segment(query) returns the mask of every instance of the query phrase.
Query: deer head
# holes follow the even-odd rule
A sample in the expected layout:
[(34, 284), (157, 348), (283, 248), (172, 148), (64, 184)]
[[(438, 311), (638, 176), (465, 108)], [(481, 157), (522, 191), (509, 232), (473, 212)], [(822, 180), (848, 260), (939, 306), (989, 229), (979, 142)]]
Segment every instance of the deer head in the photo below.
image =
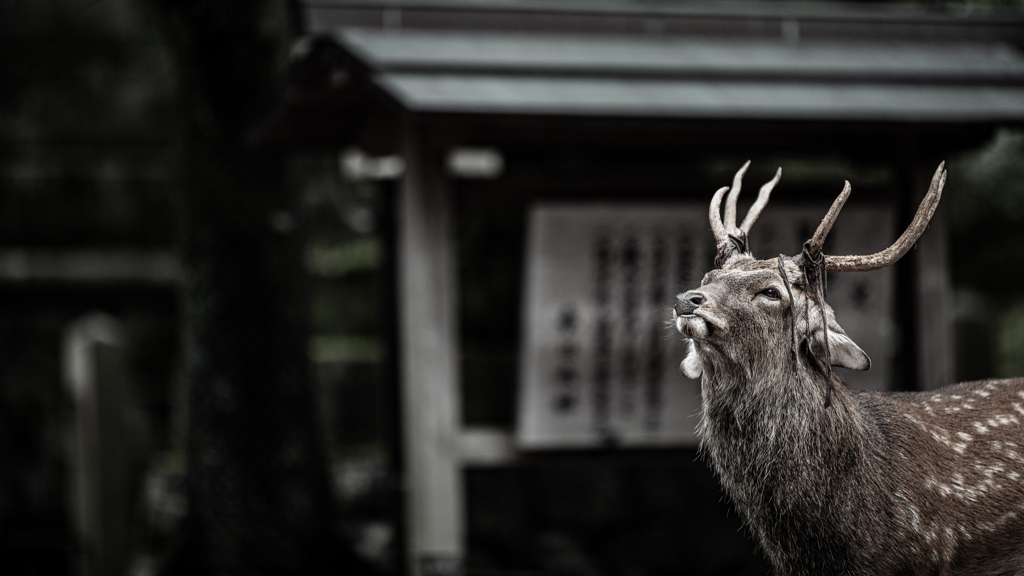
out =
[[(749, 383), (776, 382), (788, 376), (825, 376), (825, 402), (828, 406), (831, 390), (831, 366), (838, 366), (858, 370), (868, 370), (871, 360), (846, 334), (836, 320), (834, 312), (825, 301), (825, 272), (867, 271), (889, 266), (901, 258), (919, 238), (933, 215), (940, 198), (946, 175), (941, 163), (933, 176), (930, 188), (911, 224), (895, 243), (881, 252), (869, 255), (843, 256), (822, 255), (822, 246), (851, 190), (849, 181), (799, 255), (760, 260), (753, 258), (747, 244), (747, 235), (768, 201), (771, 192), (781, 177), (781, 168), (764, 187), (740, 226), (736, 226), (736, 203), (748, 161), (735, 175), (732, 187), (718, 190), (711, 201), (709, 217), (717, 248), (716, 269), (706, 274), (699, 288), (677, 296), (673, 314), (677, 330), (690, 340), (681, 370), (688, 378), (697, 378), (708, 372), (735, 373), (737, 378), (723, 380)], [(728, 194), (723, 219), (720, 213), (720, 204), (727, 190)]]

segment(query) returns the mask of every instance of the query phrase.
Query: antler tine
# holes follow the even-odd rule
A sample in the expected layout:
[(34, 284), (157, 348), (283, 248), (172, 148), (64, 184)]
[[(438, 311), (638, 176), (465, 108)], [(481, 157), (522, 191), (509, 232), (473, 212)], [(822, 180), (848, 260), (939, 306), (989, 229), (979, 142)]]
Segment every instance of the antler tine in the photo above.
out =
[(726, 202), (724, 220), (724, 224), (727, 232), (735, 234), (737, 232), (736, 219), (737, 212), (736, 207), (737, 200), (741, 189), (742, 179), (751, 162), (748, 160), (735, 174), (728, 198)]
[(729, 240), (728, 236), (728, 232), (722, 222), (720, 208), (722, 199), (724, 194), (729, 188), (723, 187), (716, 192), (710, 204), (709, 213), (709, 218), (716, 245), (720, 245)]
[(782, 172), (781, 167), (779, 167), (773, 179), (762, 186), (759, 192), (757, 199), (750, 208), (743, 222), (740, 226), (740, 230), (748, 235), (752, 227), (759, 217), (762, 211), (769, 201), (772, 190), (780, 180)]
[(922, 201), (912, 222), (895, 243), (884, 250), (871, 255), (831, 256), (825, 256), (827, 270), (831, 272), (862, 271), (876, 270), (891, 265), (900, 259), (918, 240), (926, 228), (936, 209), (939, 202), (946, 178), (943, 161), (938, 167), (931, 181), (928, 193)]
[(849, 181), (846, 181), (843, 190), (835, 200), (816, 230), (809, 242), (810, 246), (810, 255), (816, 259), (820, 253), (825, 240), (846, 201), (851, 193), (852, 189)]

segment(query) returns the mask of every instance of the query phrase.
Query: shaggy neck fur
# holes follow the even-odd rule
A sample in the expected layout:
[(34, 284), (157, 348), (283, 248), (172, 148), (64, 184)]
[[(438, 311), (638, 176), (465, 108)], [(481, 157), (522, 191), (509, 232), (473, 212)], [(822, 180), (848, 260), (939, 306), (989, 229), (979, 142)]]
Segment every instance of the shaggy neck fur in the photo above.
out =
[[(845, 573), (851, 568), (841, 559), (861, 556), (860, 551), (849, 549), (850, 543), (864, 539), (855, 532), (869, 527), (856, 519), (865, 513), (859, 494), (864, 484), (876, 481), (870, 471), (877, 468), (875, 455), (870, 447), (878, 445), (881, 437), (860, 411), (852, 393), (834, 376), (831, 405), (825, 410), (826, 378), (802, 353), (795, 370), (787, 350), (761, 365), (757, 374), (708, 343), (697, 342), (704, 370), (702, 381), (703, 415), (701, 426), (702, 450), (708, 455), (724, 487), (778, 569), (784, 574)], [(837, 514), (844, 517), (843, 523), (832, 520)]]

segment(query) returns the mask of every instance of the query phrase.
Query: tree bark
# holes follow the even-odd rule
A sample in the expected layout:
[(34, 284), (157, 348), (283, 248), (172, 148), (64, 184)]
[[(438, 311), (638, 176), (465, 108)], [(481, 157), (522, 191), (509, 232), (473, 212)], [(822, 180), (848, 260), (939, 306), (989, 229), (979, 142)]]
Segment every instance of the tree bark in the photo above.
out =
[(288, 32), (286, 6), (282, 0), (220, 0), (216, 2), (159, 0), (157, 13), (169, 46), (181, 116), (178, 123), (180, 247), (183, 267), (182, 305), (184, 378), (187, 389), (187, 445), (189, 509), (179, 544), (164, 570), (170, 574), (264, 574), (337, 572), (328, 477), (321, 437), (314, 411), (307, 354), (307, 308), (296, 200), (286, 185), (283, 151), (255, 148), (248, 143), (249, 132), (275, 103), (281, 84)]

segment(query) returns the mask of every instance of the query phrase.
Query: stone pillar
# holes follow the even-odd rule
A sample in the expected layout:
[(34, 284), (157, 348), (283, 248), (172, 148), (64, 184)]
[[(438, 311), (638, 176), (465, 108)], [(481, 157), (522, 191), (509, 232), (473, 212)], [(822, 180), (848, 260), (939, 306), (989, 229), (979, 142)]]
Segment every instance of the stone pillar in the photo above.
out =
[(75, 560), (76, 570), (82, 576), (123, 576), (127, 565), (129, 524), (132, 498), (131, 475), (132, 454), (128, 422), (128, 370), (123, 336), (117, 319), (96, 312), (71, 323), (65, 331), (63, 347), (64, 380), (71, 403), (69, 450), (69, 479), (71, 516), (79, 547)]

